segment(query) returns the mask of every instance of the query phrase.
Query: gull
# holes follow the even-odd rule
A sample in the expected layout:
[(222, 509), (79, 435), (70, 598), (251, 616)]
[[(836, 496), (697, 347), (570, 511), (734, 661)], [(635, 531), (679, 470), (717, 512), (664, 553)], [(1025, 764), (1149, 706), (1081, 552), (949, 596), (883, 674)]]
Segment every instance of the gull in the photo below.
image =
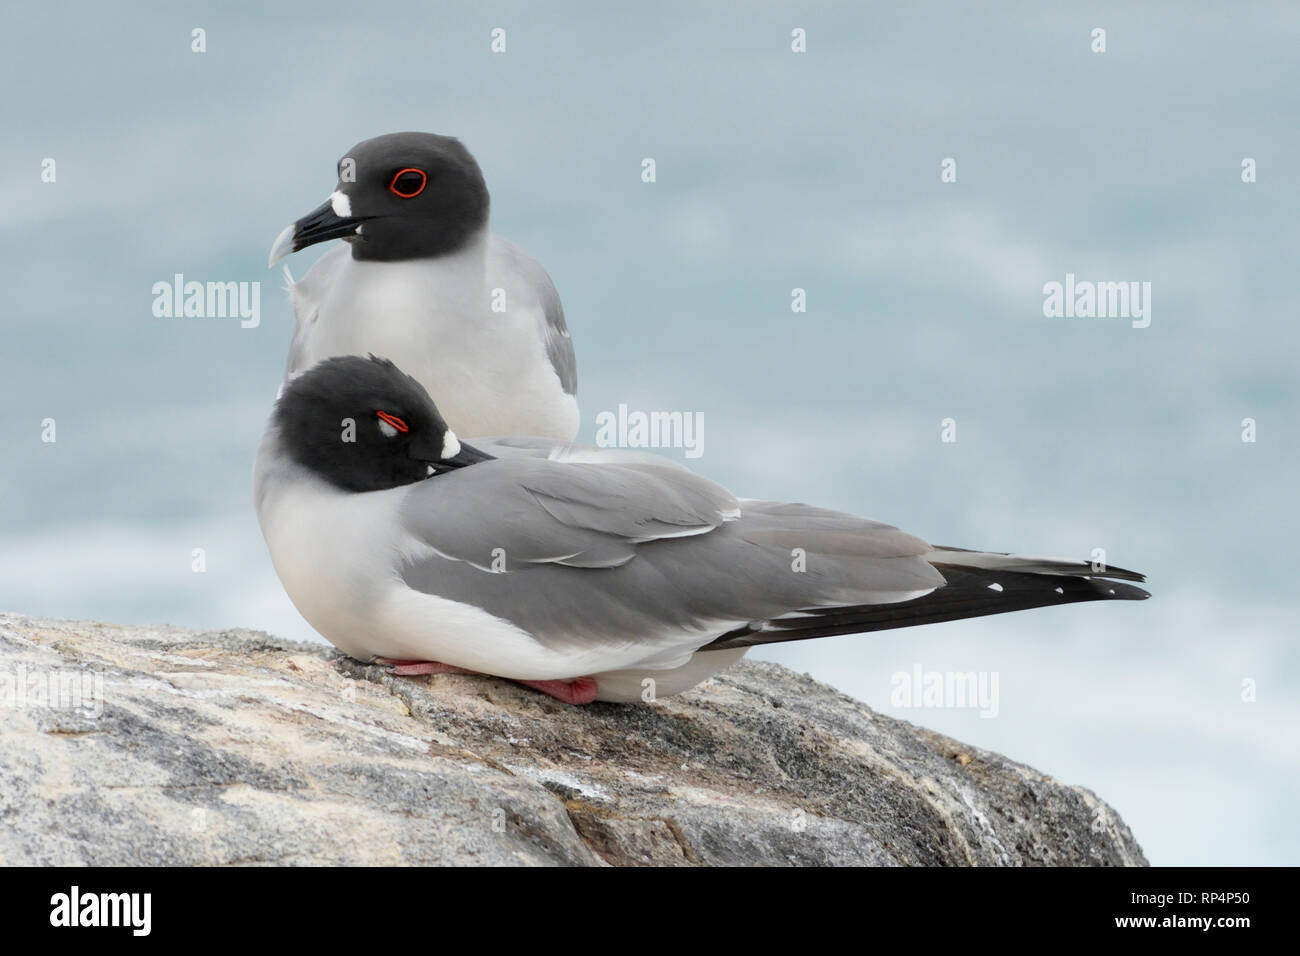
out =
[(464, 434), (524, 434), (571, 440), (579, 427), (575, 354), (558, 294), (544, 268), (511, 242), (488, 232), (489, 195), (477, 161), (456, 138), (404, 131), (359, 142), (339, 162), (337, 187), (322, 205), (284, 229), (272, 245), (269, 264), (314, 244), (337, 238), (346, 242), (327, 252), (298, 282), (286, 271), (297, 324), (286, 366), (286, 380), (328, 357), (377, 353), (393, 356), (435, 396), (446, 419)]
[(1147, 599), (1139, 573), (1075, 560), (937, 547), (877, 520), (802, 504), (747, 500), (673, 462), (644, 453), (586, 447), (526, 436), (471, 443), (461, 442), (422, 385), (391, 362), (371, 356), (328, 358), (287, 384), (273, 411), (256, 459), (254, 502), (276, 571), (294, 605), (318, 632), (348, 655), (409, 675), (462, 670), (507, 678), (573, 704), (657, 699), (685, 691), (739, 660), (751, 646), (931, 623), (1074, 602)]

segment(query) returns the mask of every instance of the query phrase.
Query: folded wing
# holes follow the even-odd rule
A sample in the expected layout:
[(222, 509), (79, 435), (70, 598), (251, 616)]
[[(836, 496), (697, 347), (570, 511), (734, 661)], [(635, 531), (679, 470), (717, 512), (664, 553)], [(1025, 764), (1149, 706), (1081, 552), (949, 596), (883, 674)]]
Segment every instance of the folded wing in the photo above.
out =
[(722, 487), (675, 466), (612, 459), (607, 463), (548, 460), (525, 454), (476, 465), (413, 485), (404, 507), (403, 523), (424, 549), (414, 549), (401, 566), (404, 580), (418, 590), (475, 605), (508, 620), (547, 643), (600, 643), (624, 667), (631, 648), (646, 657), (684, 655), (742, 625), (805, 608), (900, 601), (916, 597), (944, 584), (942, 575), (924, 559), (931, 546), (890, 526), (848, 514), (796, 504), (738, 501)]

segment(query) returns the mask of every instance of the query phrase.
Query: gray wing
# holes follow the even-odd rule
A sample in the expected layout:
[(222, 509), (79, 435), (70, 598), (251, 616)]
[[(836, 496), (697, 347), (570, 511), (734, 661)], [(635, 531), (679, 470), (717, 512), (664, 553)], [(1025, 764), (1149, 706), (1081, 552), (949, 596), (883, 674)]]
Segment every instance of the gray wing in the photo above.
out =
[(600, 464), (643, 464), (649, 466), (673, 468), (690, 473), (684, 464), (659, 454), (628, 449), (596, 447), (540, 437), (511, 436), (507, 437), (474, 437), (471, 444), (496, 458), (527, 457), (566, 462), (580, 462)]
[(557, 290), (543, 267), (520, 248), (507, 240), (494, 234), (490, 237), (489, 254), (492, 260), (492, 271), (498, 274), (507, 285), (507, 293), (512, 299), (522, 297), (527, 304), (535, 303), (538, 309), (538, 323), (548, 356), (565, 393), (575, 395), (577, 387), (576, 357)]
[(942, 585), (943, 577), (923, 559), (930, 545), (889, 526), (851, 515), (798, 505), (737, 501), (726, 489), (682, 469), (651, 464), (600, 464), (547, 461), (525, 456), (486, 462), (415, 484), (405, 500), (403, 522), (434, 553), (408, 558), (402, 572), (406, 582), (418, 590), (475, 605), (512, 622), (548, 645), (644, 646), (648, 651), (700, 646), (732, 627), (813, 607), (901, 601)]
[(689, 473), (655, 465), (567, 463), (525, 455), (486, 462), (414, 485), (405, 503), (404, 524), (445, 557), (488, 569), (500, 550), (511, 569), (523, 569), (531, 565), (554, 564), (575, 568), (609, 568), (632, 561), (639, 543), (706, 533), (740, 514), (737, 500), (719, 485)]

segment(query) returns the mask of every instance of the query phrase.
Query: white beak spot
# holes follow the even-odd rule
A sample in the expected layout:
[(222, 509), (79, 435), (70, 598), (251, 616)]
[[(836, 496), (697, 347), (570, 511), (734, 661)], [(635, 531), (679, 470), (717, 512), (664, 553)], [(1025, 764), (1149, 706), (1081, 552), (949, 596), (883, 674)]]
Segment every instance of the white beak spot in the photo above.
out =
[(459, 454), (461, 449), (459, 441), (453, 431), (449, 430), (445, 433), (444, 443), (441, 454), (441, 459), (446, 460), (452, 458)]
[(341, 191), (337, 190), (330, 195), (331, 208), (336, 215), (343, 218), (347, 218), (351, 216), (350, 203), (349, 197)]

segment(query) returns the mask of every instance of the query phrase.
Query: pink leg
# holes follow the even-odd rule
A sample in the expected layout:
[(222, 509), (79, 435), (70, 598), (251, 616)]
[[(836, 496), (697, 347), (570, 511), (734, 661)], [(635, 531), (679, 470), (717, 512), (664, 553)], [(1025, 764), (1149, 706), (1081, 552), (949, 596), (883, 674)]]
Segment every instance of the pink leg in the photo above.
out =
[(375, 657), (373, 663), (389, 668), (389, 672), (396, 676), (412, 676), (441, 673), (454, 673), (469, 674), (478, 673), (440, 662), (401, 660)]
[(597, 682), (592, 677), (583, 677), (570, 681), (554, 680), (532, 681), (515, 681), (520, 684), (534, 689), (572, 705), (585, 705), (595, 701), (598, 693)]
[[(588, 676), (571, 681), (553, 680), (530, 681), (522, 680), (513, 682), (533, 689), (575, 706), (592, 703), (596, 699), (598, 690), (596, 681)], [(414, 676), (443, 673), (476, 674), (481, 673), (439, 662), (402, 660), (375, 657), (373, 663), (387, 667), (393, 676)]]

